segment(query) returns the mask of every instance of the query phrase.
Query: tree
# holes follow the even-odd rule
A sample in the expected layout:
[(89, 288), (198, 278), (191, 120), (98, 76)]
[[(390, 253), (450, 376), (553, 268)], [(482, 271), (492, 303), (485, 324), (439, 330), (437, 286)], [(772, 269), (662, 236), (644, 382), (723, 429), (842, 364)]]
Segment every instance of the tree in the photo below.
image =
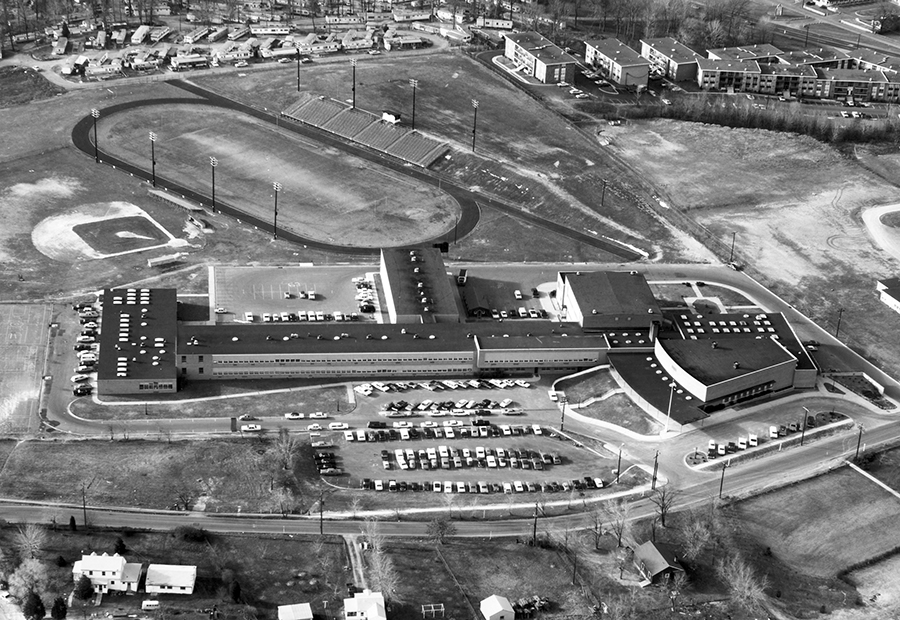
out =
[(86, 575), (82, 575), (76, 584), (74, 592), (74, 597), (82, 601), (86, 601), (92, 598), (94, 594), (94, 589), (91, 581)]
[(630, 506), (626, 500), (622, 498), (608, 502), (604, 507), (606, 517), (610, 523), (610, 527), (616, 537), (617, 547), (621, 547), (624, 539), (626, 538), (630, 528), (629, 518), (630, 514)]
[(124, 555), (127, 551), (127, 547), (124, 541), (121, 537), (117, 537), (114, 544), (114, 554)]
[(28, 594), (32, 592), (40, 596), (47, 592), (49, 584), (49, 576), (46, 568), (39, 560), (33, 559), (23, 561), (9, 578), (9, 591), (16, 598), (21, 601), (25, 601)]
[(35, 559), (47, 544), (47, 534), (44, 528), (36, 524), (30, 523), (23, 526), (19, 526), (15, 535), (13, 544), (18, 551), (22, 559)]
[(660, 523), (663, 527), (666, 527), (666, 517), (677, 500), (680, 493), (678, 490), (665, 485), (654, 490), (650, 496), (650, 500), (657, 508), (657, 512)]
[(293, 468), (293, 460), (296, 453), (299, 448), (299, 444), (296, 437), (290, 434), (287, 428), (280, 428), (278, 436), (274, 443), (274, 447), (282, 467), (285, 471)]
[(727, 585), (733, 603), (742, 608), (751, 612), (761, 609), (765, 598), (764, 590), (767, 584), (765, 577), (758, 577), (752, 567), (736, 552), (733, 552), (725, 558), (718, 561), (716, 565), (716, 570), (719, 576)]
[(33, 591), (29, 591), (26, 596), (22, 606), (22, 610), (23, 614), (27, 620), (39, 620), (43, 619), (46, 613), (45, 607), (39, 595)]
[(595, 550), (599, 549), (600, 543), (603, 533), (603, 528), (604, 516), (603, 512), (599, 507), (595, 506), (589, 513), (590, 521), (590, 533), (592, 537)]
[(380, 591), (387, 602), (400, 603), (404, 602), (402, 595), (399, 591), (400, 577), (390, 556), (382, 550), (376, 553), (370, 551), (370, 559), (369, 563), (370, 571), (370, 578), (373, 591)]
[(61, 596), (55, 598), (51, 611), (51, 617), (55, 620), (64, 620), (67, 615), (68, 609), (65, 598)]
[(74, 516), (70, 516), (69, 523), (69, 530), (73, 532), (77, 531), (77, 526), (76, 521)]
[(374, 553), (381, 553), (384, 547), (385, 537), (379, 530), (378, 520), (370, 517), (365, 520), (364, 530), (366, 538), (369, 544), (370, 551)]
[(229, 589), (229, 595), (231, 599), (234, 603), (239, 603), (242, 598), (241, 591), (241, 587), (238, 581), (236, 579), (231, 582)]
[(448, 519), (444, 518), (438, 518), (429, 522), (427, 528), (427, 534), (430, 539), (437, 544), (444, 544), (445, 538), (456, 535), (456, 525)]

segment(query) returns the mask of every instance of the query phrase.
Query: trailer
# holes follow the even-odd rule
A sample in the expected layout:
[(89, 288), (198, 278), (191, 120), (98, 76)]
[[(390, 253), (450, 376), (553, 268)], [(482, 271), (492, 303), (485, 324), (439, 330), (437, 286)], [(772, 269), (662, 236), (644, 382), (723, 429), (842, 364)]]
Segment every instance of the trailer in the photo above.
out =
[(132, 34), (131, 41), (131, 45), (141, 45), (146, 40), (150, 33), (150, 26), (146, 25), (142, 25)]
[(290, 46), (287, 46), (276, 49), (267, 51), (267, 53), (263, 53), (264, 57), (277, 59), (282, 58), (295, 58), (298, 56), (298, 52), (297, 48)]
[(228, 35), (228, 28), (223, 26), (218, 28), (217, 28), (208, 34), (207, 38), (208, 42), (212, 43), (220, 40), (224, 38)]
[(339, 26), (357, 26), (365, 24), (365, 18), (355, 15), (346, 15), (342, 16), (328, 15), (325, 18), (326, 25), (330, 27)]
[(227, 37), (229, 41), (235, 41), (241, 38), (250, 34), (250, 28), (247, 26), (240, 26), (228, 34)]
[(116, 31), (114, 38), (115, 44), (119, 47), (124, 46), (127, 35), (127, 29), (121, 29)]
[(189, 44), (193, 44), (198, 42), (202, 39), (207, 36), (211, 29), (206, 26), (201, 26), (196, 29), (184, 37), (184, 43)]
[(513, 24), (512, 20), (487, 18), (480, 16), (476, 20), (476, 26), (480, 28), (485, 28), (503, 30), (513, 30)]
[(290, 34), (290, 27), (284, 26), (250, 26), (250, 32), (254, 37), (265, 36), (286, 36)]
[(161, 41), (171, 34), (173, 31), (171, 28), (163, 26), (165, 27), (154, 28), (150, 34), (150, 39), (152, 43), (157, 43)]
[(107, 34), (105, 30), (99, 30), (95, 40), (94, 47), (97, 49), (105, 49), (107, 41)]
[(68, 45), (68, 39), (65, 37), (60, 37), (55, 43), (53, 49), (53, 54), (59, 56), (65, 55)]
[(398, 9), (392, 12), (392, 14), (394, 21), (399, 23), (403, 22), (426, 21), (430, 21), (432, 17), (432, 12), (429, 10), (419, 10), (415, 11)]

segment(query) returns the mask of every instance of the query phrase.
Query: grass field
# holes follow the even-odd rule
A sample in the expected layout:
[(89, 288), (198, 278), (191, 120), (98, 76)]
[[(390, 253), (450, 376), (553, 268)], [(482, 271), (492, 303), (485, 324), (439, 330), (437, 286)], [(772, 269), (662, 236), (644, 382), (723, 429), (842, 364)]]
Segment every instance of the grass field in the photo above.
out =
[(893, 273), (887, 265), (891, 259), (873, 243), (858, 215), (863, 208), (896, 201), (896, 189), (833, 149), (806, 137), (756, 130), (737, 129), (661, 120), (637, 122), (615, 129), (614, 144), (623, 157), (642, 169), (657, 186), (663, 187), (674, 205), (680, 206), (685, 216), (702, 225), (727, 253), (732, 233), (736, 233), (735, 257), (754, 276), (827, 329), (835, 329), (839, 307), (844, 309), (841, 334), (853, 347), (890, 372), (900, 371), (900, 361), (894, 353), (900, 345), (900, 333), (883, 331), (892, 314), (870, 293), (873, 279)]
[(769, 547), (774, 555), (798, 572), (811, 576), (832, 577), (842, 569), (859, 563), (900, 545), (900, 531), (896, 529), (897, 500), (873, 483), (847, 467), (812, 480), (736, 504), (735, 513), (745, 534), (755, 539), (761, 547)]
[(399, 590), (403, 603), (392, 607), (390, 617), (395, 620), (422, 620), (421, 606), (429, 604), (444, 604), (445, 618), (463, 619), (472, 617), (471, 609), (466, 601), (465, 591), (461, 591), (432, 545), (413, 541), (392, 541), (387, 547), (388, 554), (392, 559), (400, 575), (401, 584)]
[(871, 460), (865, 464), (864, 469), (869, 473), (893, 489), (900, 491), (900, 449), (893, 449), (874, 455)]
[(168, 238), (161, 230), (145, 217), (132, 216), (76, 225), (73, 229), (91, 248), (103, 254), (112, 254), (129, 251), (140, 248), (156, 246), (167, 242)]
[(4, 84), (0, 92), (0, 107), (5, 107), (21, 105), (55, 96), (63, 92), (63, 89), (49, 82), (40, 73), (29, 68), (9, 66), (0, 68), (0, 83)]
[(273, 180), (284, 185), (278, 198), (280, 227), (310, 238), (339, 245), (378, 247), (405, 245), (439, 236), (454, 226), (459, 208), (449, 196), (431, 187), (330, 148), (293, 136), (243, 114), (216, 108), (183, 105), (134, 109), (98, 123), (102, 148), (133, 163), (148, 165), (146, 127), (152, 127), (160, 137), (156, 143), (157, 175), (208, 193), (211, 181), (208, 157), (213, 154), (220, 161), (216, 173), (216, 198), (266, 221), (272, 218), (274, 201)]
[[(342, 539), (325, 537), (320, 545), (311, 537), (283, 537), (213, 535), (208, 542), (189, 542), (177, 539), (170, 533), (105, 532), (64, 529), (67, 517), (57, 530), (50, 530), (48, 544), (39, 556), (50, 573), (50, 591), (44, 600), (52, 601), (54, 595), (68, 595), (72, 588), (72, 563), (90, 552), (113, 554), (115, 539), (120, 536), (128, 548), (124, 555), (128, 562), (142, 562), (145, 568), (151, 563), (197, 565), (197, 579), (194, 595), (162, 595), (158, 598), (166, 612), (190, 620), (207, 620), (207, 615), (197, 610), (217, 606), (224, 617), (235, 617), (245, 611), (244, 604), (254, 609), (254, 617), (271, 620), (277, 617), (277, 605), (309, 601), (317, 613), (321, 613), (325, 601), (329, 609), (339, 609), (348, 576), (342, 568), (348, 563)], [(111, 594), (104, 597), (101, 607), (91, 610), (90, 614), (125, 613), (140, 614), (142, 596), (118, 596)], [(232, 603), (227, 588), (233, 578), (239, 582), (244, 601), (238, 604)], [(12, 538), (14, 529), (5, 527), (1, 537), (5, 547)], [(70, 610), (73, 616), (79, 614), (81, 605), (76, 602)], [(59, 556), (67, 562), (63, 567), (56, 564)]]

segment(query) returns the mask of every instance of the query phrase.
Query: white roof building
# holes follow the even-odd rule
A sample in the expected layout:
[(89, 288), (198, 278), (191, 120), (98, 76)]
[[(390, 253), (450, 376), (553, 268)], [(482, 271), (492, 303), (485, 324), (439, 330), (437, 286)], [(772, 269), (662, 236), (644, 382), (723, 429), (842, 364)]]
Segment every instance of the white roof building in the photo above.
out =
[(110, 555), (104, 553), (98, 556), (95, 552), (88, 555), (83, 555), (81, 560), (76, 561), (73, 566), (73, 579), (77, 582), (83, 575), (90, 579), (95, 591), (104, 593), (110, 591), (136, 592), (141, 572), (142, 565), (138, 563), (127, 563), (124, 557), (118, 554)]
[(380, 592), (373, 592), (367, 589), (362, 592), (355, 593), (353, 598), (344, 599), (344, 614), (345, 620), (387, 620), (384, 598)]
[(507, 598), (497, 595), (493, 595), (480, 602), (480, 611), (486, 620), (514, 620), (515, 614), (512, 606)]
[(189, 565), (173, 565), (151, 564), (148, 567), (145, 589), (146, 593), (155, 593), (192, 594), (196, 579), (197, 567)]
[(278, 620), (313, 620), (313, 612), (309, 603), (299, 603), (301, 604), (287, 605), (278, 606)]

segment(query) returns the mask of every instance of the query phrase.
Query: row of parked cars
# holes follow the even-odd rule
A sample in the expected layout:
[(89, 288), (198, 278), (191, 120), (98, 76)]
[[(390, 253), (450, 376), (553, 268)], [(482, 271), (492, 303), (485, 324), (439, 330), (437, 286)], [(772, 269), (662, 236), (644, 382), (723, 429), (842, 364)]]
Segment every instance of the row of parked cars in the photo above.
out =
[(464, 467), (497, 469), (504, 468), (531, 470), (544, 470), (545, 466), (562, 464), (561, 458), (558, 454), (522, 449), (513, 449), (482, 447), (460, 449), (444, 446), (438, 446), (416, 451), (411, 449), (396, 449), (392, 454), (387, 450), (381, 450), (383, 469), (390, 470), (396, 467), (402, 470), (459, 469)]
[(88, 382), (95, 371), (99, 352), (98, 334), (99, 326), (98, 321), (100, 314), (95, 305), (89, 302), (81, 302), (73, 305), (73, 310), (78, 313), (81, 326), (81, 330), (73, 347), (78, 359), (78, 364), (74, 370), (75, 374), (70, 379), (74, 383), (73, 390), (74, 396), (83, 396), (90, 395), (93, 391), (93, 386)]
[(499, 494), (532, 493), (540, 492), (545, 493), (578, 491), (603, 488), (603, 481), (598, 477), (586, 476), (581, 479), (565, 480), (560, 482), (554, 481), (535, 482), (531, 481), (493, 482), (489, 483), (485, 481), (454, 481), (412, 482), (392, 480), (373, 480), (366, 478), (361, 481), (360, 487), (367, 490), (397, 492), (411, 491), (416, 492), (429, 491), (450, 494), (459, 493), (484, 494), (495, 493)]
[[(708, 441), (707, 458), (712, 459), (759, 446), (759, 436), (755, 433), (748, 433), (748, 436), (741, 436), (735, 441), (718, 443), (713, 440)], [(767, 434), (768, 438), (773, 440), (788, 436), (792, 434), (803, 432), (803, 424), (802, 420), (780, 425), (769, 425)], [(827, 424), (834, 420), (831, 413), (824, 412), (806, 417), (806, 428), (808, 429)]]
[[(539, 425), (494, 425), (485, 420), (474, 420), (472, 426), (437, 426), (390, 428), (373, 427), (372, 424), (381, 424), (374, 421), (368, 423), (370, 430), (344, 430), (344, 439), (349, 442), (380, 442), (400, 440), (434, 439), (483, 438), (521, 436), (528, 434), (541, 435), (545, 434), (543, 428)], [(549, 437), (556, 437), (556, 433), (550, 432)]]
[(423, 389), (433, 392), (462, 389), (505, 389), (515, 387), (532, 388), (530, 383), (521, 379), (516, 380), (504, 379), (469, 379), (467, 380), (437, 380), (421, 382), (377, 382), (360, 384), (354, 387), (354, 391), (367, 397), (378, 391), (383, 393), (394, 392), (401, 392), (411, 389)]
[(418, 403), (412, 403), (402, 400), (396, 402), (392, 401), (384, 405), (380, 415), (388, 417), (408, 417), (422, 413), (435, 417), (443, 417), (434, 413), (440, 412), (461, 417), (472, 415), (479, 411), (483, 411), (485, 415), (490, 415), (491, 411), (497, 411), (508, 408), (515, 403), (512, 399), (504, 399), (500, 401), (493, 401), (487, 398), (479, 401), (464, 398), (457, 401), (442, 401), (438, 402), (427, 399)]

